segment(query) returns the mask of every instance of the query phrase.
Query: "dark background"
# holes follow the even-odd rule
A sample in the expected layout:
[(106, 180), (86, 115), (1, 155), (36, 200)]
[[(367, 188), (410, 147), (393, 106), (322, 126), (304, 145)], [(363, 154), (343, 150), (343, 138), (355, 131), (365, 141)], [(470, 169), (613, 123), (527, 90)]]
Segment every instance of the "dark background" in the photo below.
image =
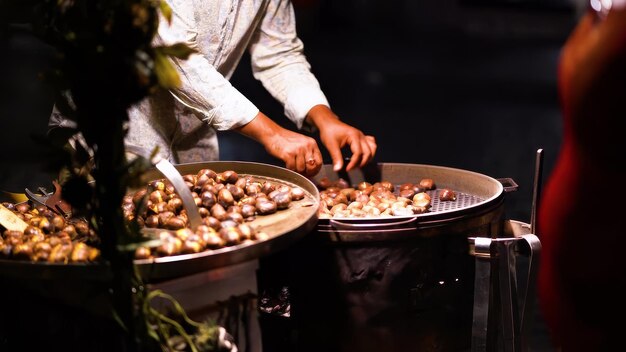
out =
[[(374, 161), (440, 165), (470, 170), (498, 178), (511, 177), (520, 188), (507, 196), (507, 216), (512, 219), (530, 222), (536, 150), (544, 149), (544, 178), (549, 174), (557, 155), (561, 138), (561, 122), (556, 83), (557, 63), (560, 49), (575, 24), (578, 14), (569, 0), (452, 0), (426, 1), (404, 0), (294, 0), (299, 34), (305, 45), (305, 53), (334, 111), (345, 121), (376, 137), (379, 149)], [(296, 129), (284, 116), (283, 109), (251, 76), (249, 58), (245, 57), (232, 79), (233, 84), (253, 101), (260, 109), (285, 127)], [(268, 156), (260, 145), (233, 132), (220, 133), (221, 160), (242, 160), (266, 162), (282, 166), (281, 162)], [(325, 163), (331, 162), (324, 148)]]

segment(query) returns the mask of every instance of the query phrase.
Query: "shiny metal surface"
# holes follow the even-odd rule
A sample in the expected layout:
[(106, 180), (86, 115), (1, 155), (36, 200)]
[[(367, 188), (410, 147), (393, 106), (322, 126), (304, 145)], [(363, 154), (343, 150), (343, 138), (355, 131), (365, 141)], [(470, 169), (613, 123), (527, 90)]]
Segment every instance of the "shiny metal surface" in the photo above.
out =
[(185, 183), (181, 175), (175, 167), (166, 159), (161, 159), (154, 165), (171, 183), (182, 201), (188, 217), (191, 228), (195, 229), (202, 224), (202, 219), (195, 204), (191, 192)]

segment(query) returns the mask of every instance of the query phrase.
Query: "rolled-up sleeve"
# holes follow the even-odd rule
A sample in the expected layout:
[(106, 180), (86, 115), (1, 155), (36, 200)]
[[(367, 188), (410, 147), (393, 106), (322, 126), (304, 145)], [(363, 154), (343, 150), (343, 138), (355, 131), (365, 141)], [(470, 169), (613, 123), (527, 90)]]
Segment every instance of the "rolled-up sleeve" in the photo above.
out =
[(303, 52), (303, 43), (296, 35), (295, 15), (291, 2), (284, 0), (270, 0), (261, 24), (252, 39), (250, 50), (253, 74), (255, 78), (261, 81), (266, 90), (284, 106), (285, 114), (298, 128), (302, 128), (307, 113), (315, 105), (330, 105), (321, 89), (318, 81), (311, 71), (311, 67)]
[(170, 91), (179, 102), (193, 110), (197, 116), (217, 130), (225, 130), (235, 128), (246, 124), (254, 118), (259, 111), (257, 107), (235, 88), (230, 83), (202, 54), (197, 41), (198, 35), (195, 24), (193, 2), (184, 0), (167, 0), (172, 9), (172, 19), (171, 23), (162, 18), (159, 25), (158, 35), (156, 41), (156, 45), (170, 45), (178, 43), (184, 43), (198, 51), (185, 60), (173, 58), (172, 60), (181, 78), (181, 86)]

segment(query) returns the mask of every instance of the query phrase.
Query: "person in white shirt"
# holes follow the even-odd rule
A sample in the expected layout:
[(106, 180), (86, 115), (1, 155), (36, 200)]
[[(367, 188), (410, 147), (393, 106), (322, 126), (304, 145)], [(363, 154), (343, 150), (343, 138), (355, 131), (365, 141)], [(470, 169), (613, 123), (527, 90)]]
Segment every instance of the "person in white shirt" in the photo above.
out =
[(167, 0), (173, 12), (171, 23), (161, 19), (156, 44), (184, 43), (197, 51), (185, 60), (173, 59), (183, 84), (175, 90), (158, 92), (129, 109), (130, 126), (126, 144), (149, 151), (158, 146), (161, 156), (175, 163), (197, 162), (215, 160), (219, 158), (216, 130), (235, 130), (261, 143), (269, 154), (283, 161), (287, 168), (308, 176), (316, 174), (322, 166), (322, 156), (315, 139), (281, 127), (264, 114), (249, 100), (230, 84), (229, 80), (246, 50), (250, 53), (253, 75), (284, 107), (285, 114), (299, 129), (308, 128), (319, 131), (321, 141), (328, 151), (336, 171), (344, 166), (341, 148), (348, 145), (352, 153), (345, 170), (361, 167), (373, 159), (377, 147), (375, 138), (341, 121), (332, 110), (303, 53), (303, 44), (297, 36), (293, 6), (290, 1), (282, 0), (231, 1)]

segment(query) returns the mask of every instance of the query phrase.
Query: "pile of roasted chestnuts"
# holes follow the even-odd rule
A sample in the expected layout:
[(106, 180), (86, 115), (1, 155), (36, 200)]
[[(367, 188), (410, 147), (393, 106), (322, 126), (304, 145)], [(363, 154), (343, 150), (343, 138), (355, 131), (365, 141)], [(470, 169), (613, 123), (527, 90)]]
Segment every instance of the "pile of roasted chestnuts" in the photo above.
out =
[(67, 219), (42, 205), (34, 206), (27, 202), (16, 204), (5, 202), (1, 204), (14, 213), (29, 225), (22, 231), (4, 229), (0, 238), (0, 258), (6, 259), (53, 263), (84, 263), (97, 261), (100, 256), (100, 251), (94, 247), (98, 242), (98, 237), (84, 219)]
[(179, 195), (172, 184), (166, 179), (153, 180), (145, 187), (125, 197), (122, 205), (125, 216), (128, 220), (136, 220), (142, 227), (167, 230), (158, 232), (161, 244), (156, 247), (141, 247), (136, 250), (135, 258), (143, 259), (181, 254), (196, 253), (266, 239), (268, 235), (258, 231), (248, 223), (260, 216), (269, 215), (288, 208), (293, 201), (302, 200), (305, 196), (305, 191), (297, 186), (289, 186), (283, 183), (246, 175), (241, 176), (233, 170), (218, 172), (208, 169), (201, 169), (195, 174), (184, 174), (183, 178), (191, 193), (195, 204), (202, 218), (202, 225), (191, 229), (187, 212)]
[[(379, 182), (371, 183), (364, 181), (352, 186), (344, 179), (340, 178), (332, 182), (328, 177), (322, 177), (317, 184), (320, 191), (321, 204), (319, 212), (319, 218), (368, 218), (398, 216), (405, 216), (424, 213), (431, 210), (431, 196), (426, 192), (436, 189), (436, 184), (431, 178), (425, 178), (415, 183), (408, 182), (397, 186), (390, 182), (384, 180)], [(443, 189), (445, 197), (440, 196), (440, 200), (444, 201), (457, 199), (455, 193), (448, 189)]]

